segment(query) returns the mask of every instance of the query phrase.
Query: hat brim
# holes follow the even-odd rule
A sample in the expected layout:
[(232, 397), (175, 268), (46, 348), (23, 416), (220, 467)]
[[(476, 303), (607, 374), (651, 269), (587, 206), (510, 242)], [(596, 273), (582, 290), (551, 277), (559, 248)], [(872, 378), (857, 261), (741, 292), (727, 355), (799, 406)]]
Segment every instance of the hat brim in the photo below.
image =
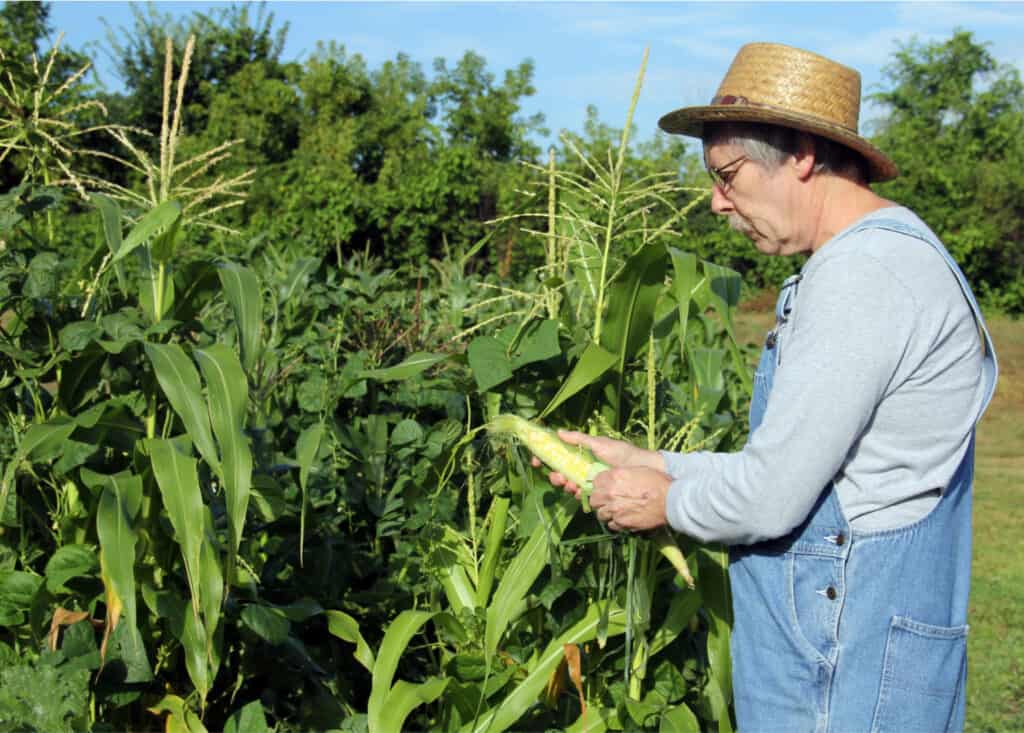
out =
[(898, 168), (892, 160), (867, 140), (843, 127), (781, 109), (739, 104), (726, 105), (713, 105), (682, 108), (666, 114), (659, 119), (659, 127), (665, 132), (703, 138), (705, 124), (732, 122), (751, 122), (775, 124), (822, 136), (844, 145), (861, 154), (867, 161), (869, 168), (869, 178), (871, 182), (881, 182), (895, 179), (899, 174)]

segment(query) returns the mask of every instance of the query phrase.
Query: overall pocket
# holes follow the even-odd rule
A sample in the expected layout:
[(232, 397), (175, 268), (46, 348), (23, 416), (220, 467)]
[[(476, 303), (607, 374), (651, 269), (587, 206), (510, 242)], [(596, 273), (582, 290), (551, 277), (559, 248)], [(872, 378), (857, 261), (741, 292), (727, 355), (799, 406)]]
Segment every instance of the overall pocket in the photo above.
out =
[(967, 626), (939, 627), (897, 616), (891, 620), (884, 657), (881, 685), (871, 730), (875, 733), (940, 733), (953, 730), (957, 723), (955, 714), (965, 682)]

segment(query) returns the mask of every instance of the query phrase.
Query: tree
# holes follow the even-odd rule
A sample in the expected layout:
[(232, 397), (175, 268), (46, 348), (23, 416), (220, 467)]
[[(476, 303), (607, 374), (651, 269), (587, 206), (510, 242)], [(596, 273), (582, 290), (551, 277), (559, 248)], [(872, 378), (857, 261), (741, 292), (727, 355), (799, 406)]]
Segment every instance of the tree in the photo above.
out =
[(877, 188), (881, 194), (913, 208), (940, 236), (982, 297), (991, 304), (1024, 313), (1024, 164), (1024, 85), (1016, 68), (998, 64), (984, 44), (977, 43), (970, 32), (959, 30), (946, 42), (923, 43), (913, 40), (902, 46), (884, 72), (889, 88), (869, 97), (889, 113), (879, 124), (874, 142), (895, 159), (902, 176)]
[(286, 78), (286, 65), (280, 59), (288, 29), (287, 24), (275, 30), (273, 13), (266, 13), (263, 4), (253, 18), (249, 3), (216, 8), (208, 14), (196, 12), (178, 21), (147, 4), (145, 12), (133, 4), (134, 28), (107, 29), (107, 39), (117, 64), (117, 71), (128, 91), (127, 119), (120, 121), (158, 132), (161, 114), (165, 39), (170, 36), (178, 48), (184, 47), (187, 37), (195, 34), (197, 41), (190, 74), (192, 81), (186, 89), (184, 101), (193, 130), (205, 129), (213, 98), (220, 93), (220, 88), (250, 63), (264, 62), (264, 77), (278, 79)]

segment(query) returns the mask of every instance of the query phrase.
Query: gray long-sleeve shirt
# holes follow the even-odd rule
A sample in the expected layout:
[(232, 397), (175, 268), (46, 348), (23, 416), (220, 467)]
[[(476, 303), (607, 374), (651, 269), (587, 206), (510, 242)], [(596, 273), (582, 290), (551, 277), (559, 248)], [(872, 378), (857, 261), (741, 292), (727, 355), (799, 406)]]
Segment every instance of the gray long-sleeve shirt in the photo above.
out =
[[(843, 511), (855, 530), (875, 530), (901, 526), (923, 517), (935, 504), (964, 455), (983, 396), (981, 339), (970, 307), (944, 259), (925, 241), (883, 230), (869, 229), (843, 237), (841, 232), (812, 255), (804, 267), (793, 312), (780, 337), (781, 355), (764, 419), (745, 448), (733, 454), (700, 452), (685, 455), (663, 452), (672, 482), (665, 504), (669, 523), (677, 530), (700, 540), (747, 544), (784, 535), (804, 521), (824, 487), (833, 479)], [(926, 227), (909, 209), (892, 207), (877, 211), (864, 218), (895, 218), (922, 229)]]

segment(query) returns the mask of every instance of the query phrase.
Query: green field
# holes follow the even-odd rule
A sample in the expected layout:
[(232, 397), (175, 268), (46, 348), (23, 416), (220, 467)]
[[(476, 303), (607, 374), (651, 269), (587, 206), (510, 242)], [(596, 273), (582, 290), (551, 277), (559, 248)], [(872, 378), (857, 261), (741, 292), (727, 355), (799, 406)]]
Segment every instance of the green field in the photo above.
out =
[[(1024, 730), (1024, 531), (1024, 419), (1024, 323), (996, 315), (987, 321), (999, 356), (1001, 374), (996, 394), (980, 426), (977, 445), (975, 496), (973, 586), (969, 621), (971, 628), (969, 639), (970, 668), (966, 730), (978, 733), (999, 733)], [(742, 321), (741, 342), (756, 343), (772, 323), (771, 298), (768, 294), (747, 303)]]
[(995, 398), (980, 426), (977, 449), (975, 496), (975, 536), (969, 646), (970, 660), (967, 731), (996, 732), (1024, 730), (1024, 551), (1024, 484), (1024, 423), (1021, 418), (1024, 401), (1024, 323), (994, 316), (988, 320), (1000, 362), (1001, 374)]

